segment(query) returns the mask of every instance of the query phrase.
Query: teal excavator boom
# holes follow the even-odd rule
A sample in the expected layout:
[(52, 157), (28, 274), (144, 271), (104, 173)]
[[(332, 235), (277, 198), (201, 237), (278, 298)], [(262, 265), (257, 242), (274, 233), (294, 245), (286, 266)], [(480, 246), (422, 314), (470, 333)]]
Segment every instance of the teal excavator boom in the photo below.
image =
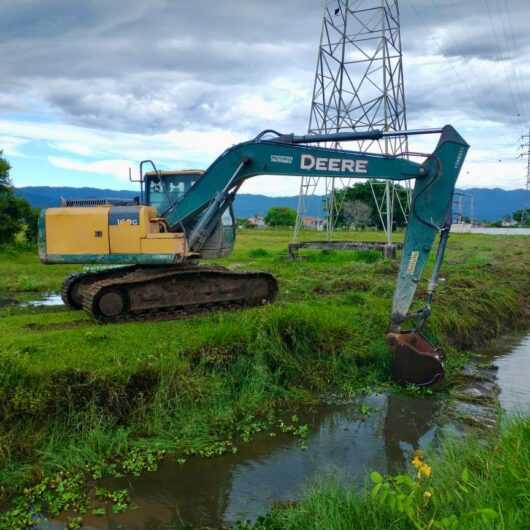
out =
[[(49, 209), (41, 215), (40, 258), (47, 263), (119, 263), (128, 266), (111, 272), (81, 274), (66, 280), (62, 296), (69, 305), (84, 308), (101, 321), (115, 321), (159, 315), (174, 316), (189, 308), (254, 304), (274, 299), (277, 288), (274, 278), (262, 273), (244, 274), (241, 281), (237, 279), (237, 273), (216, 267), (202, 268), (194, 264), (198, 259), (223, 256), (231, 251), (235, 232), (229, 228), (232, 238), (227, 244), (224, 217), (232, 211), (232, 203), (243, 181), (258, 175), (318, 176), (399, 181), (414, 180), (415, 184), (392, 308), (388, 338), (394, 357), (394, 376), (398, 381), (425, 384), (433, 383), (443, 375), (441, 354), (419, 332), (430, 313), (432, 297), (437, 284), (451, 223), (451, 207), (455, 184), (469, 147), (452, 126), (446, 126), (441, 129), (393, 132), (371, 131), (299, 136), (265, 131), (252, 140), (233, 146), (220, 155), (206, 171), (160, 172), (156, 170), (141, 176), (141, 204), (101, 205), (108, 209), (110, 252), (96, 253), (80, 250), (52, 253), (47, 242), (54, 234), (46, 224), (54, 219)], [(313, 144), (359, 140), (380, 140), (392, 136), (440, 134), (435, 151), (418, 164), (405, 156), (392, 156), (323, 147)], [(423, 309), (411, 314), (411, 305), (437, 235), (439, 243)], [(155, 234), (137, 234), (144, 206), (157, 213), (145, 223), (157, 226)], [(143, 238), (136, 252), (113, 252), (113, 248), (129, 248), (122, 242), (135, 237)], [(168, 252), (142, 251), (146, 247), (179, 243), (178, 250)], [(79, 222), (82, 217), (80, 201), (76, 201), (71, 215)], [(63, 208), (59, 213), (62, 230), (69, 223)], [(412, 329), (403, 330), (404, 323), (412, 319), (416, 321)], [(127, 236), (129, 225), (137, 231)]]
[[(267, 139), (265, 135), (275, 131), (265, 131), (252, 141), (234, 146), (221, 155), (195, 185), (194, 191), (166, 211), (165, 215), (169, 223), (174, 226), (191, 219), (189, 244), (198, 250), (210, 234), (220, 215), (231, 202), (243, 181), (259, 174), (306, 176), (350, 177), (397, 181), (415, 179), (415, 184), (398, 279), (394, 295), (391, 322), (391, 332), (400, 331), (400, 325), (413, 315), (421, 327), (430, 314), (430, 306), (442, 263), (451, 223), (451, 208), (455, 185), (469, 146), (451, 125), (440, 129), (433, 129), (396, 132), (341, 133), (303, 136), (281, 135)], [(312, 143), (360, 140), (379, 140), (390, 136), (440, 134), (439, 142), (434, 152), (426, 157), (423, 163), (416, 163), (406, 158), (307, 146)], [(409, 310), (437, 234), (440, 238), (434, 268), (429, 282), (427, 304), (420, 312), (410, 315)], [(194, 214), (202, 209), (204, 213), (196, 219)]]

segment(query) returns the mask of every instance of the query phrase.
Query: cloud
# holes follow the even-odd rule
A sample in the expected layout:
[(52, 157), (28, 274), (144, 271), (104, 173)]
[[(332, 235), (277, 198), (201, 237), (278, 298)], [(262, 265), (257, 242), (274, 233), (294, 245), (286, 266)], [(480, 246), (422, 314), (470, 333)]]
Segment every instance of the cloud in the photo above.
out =
[(504, 189), (519, 189), (523, 188), (523, 174), (521, 165), (513, 161), (491, 161), (487, 162), (473, 161), (467, 162), (459, 178), (457, 185), (463, 188), (482, 187), (497, 188), (501, 182)]
[(0, 135), (0, 149), (3, 153), (4, 156), (24, 156), (19, 148), (28, 142), (28, 140), (21, 138), (5, 136)]
[(89, 146), (71, 142), (58, 142), (54, 143), (50, 143), (49, 146), (56, 150), (65, 152), (72, 153), (83, 156), (90, 156), (94, 154), (92, 150)]
[[(7, 154), (9, 149), (12, 155), (20, 156), (20, 149), (35, 142), (47, 144), (50, 148), (66, 153), (66, 157), (49, 156), (55, 160), (65, 158), (75, 160), (71, 155), (79, 155), (95, 159), (131, 161), (134, 166), (143, 159), (152, 159), (160, 163), (164, 167), (186, 167), (190, 166), (205, 167), (231, 145), (249, 139), (243, 135), (221, 129), (172, 131), (150, 135), (135, 134), (116, 131), (105, 131), (58, 123), (41, 123), (0, 120), (0, 148), (5, 148)], [(81, 171), (79, 167), (71, 168)], [(19, 149), (16, 153), (13, 149)]]
[[(45, 142), (56, 158), (74, 160), (83, 156), (85, 162), (154, 159), (168, 165), (205, 165), (232, 143), (244, 140), (269, 127), (288, 132), (304, 132), (307, 128), (322, 11), (321, 0), (247, 0), (179, 2), (164, 0), (113, 2), (106, 0), (75, 2), (67, 0), (2, 0), (0, 11), (0, 34), (2, 38), (2, 87), (0, 91), (0, 129), (6, 152), (20, 156), (31, 142)], [(447, 121), (464, 128), (472, 143), (498, 149), (484, 136), (494, 130), (498, 140), (514, 142), (530, 118), (530, 34), (527, 30), (528, 0), (474, 0), (469, 2), (410, 0), (401, 4), (402, 33), (409, 127), (438, 126)], [(374, 3), (370, 0), (356, 0), (359, 8)]]
[[(80, 3), (63, 0), (4, 0), (0, 13), (0, 31), (3, 36), (3, 78), (7, 85), (17, 84), (16, 93), (8, 95), (12, 109), (31, 105), (48, 109), (67, 123), (102, 129), (153, 134), (162, 131), (218, 127), (247, 133), (264, 121), (292, 129), (306, 128), (322, 8), (320, 0), (269, 1), (233, 0), (228, 3), (211, 0), (189, 3), (129, 0), (126, 7), (101, 0)], [(416, 115), (448, 108), (457, 101), (476, 116), (519, 124), (523, 111), (530, 111), (527, 101), (530, 73), (522, 57), (529, 52), (530, 38), (525, 22), (528, 12), (527, 0), (511, 0), (509, 13), (503, 8), (492, 18), (493, 0), (477, 9), (476, 2), (441, 2), (426, 5), (423, 0), (412, 0), (402, 6), (403, 39), (406, 55), (406, 76), (410, 112)], [(282, 79), (299, 88), (294, 98), (282, 90), (272, 90), (276, 79)], [(371, 3), (367, 0), (358, 0), (359, 8)], [(427, 56), (432, 65), (418, 64)]]
[(250, 114), (244, 104), (272, 80), (284, 76), (292, 79), (299, 76), (299, 69), (306, 70), (308, 57), (314, 58), (315, 39), (308, 39), (306, 30), (318, 34), (320, 22), (318, 2), (308, 8), (306, 2), (298, 0), (289, 3), (269, 2), (265, 8), (261, 2), (234, 0), (229, 5), (209, 0), (184, 5), (173, 2), (128, 0), (126, 10), (99, 0), (88, 3), (75, 3), (57, 0), (15, 2), (4, 0), (0, 9), (0, 32), (3, 36), (3, 77), (7, 87), (11, 82), (20, 84), (18, 95), (42, 101), (42, 106), (59, 113), (69, 123), (112, 130), (153, 132), (194, 127), (222, 126), (242, 130), (237, 121), (220, 123), (225, 116), (234, 116), (238, 103), (242, 100), (244, 114)]
[(53, 166), (65, 169), (87, 173), (98, 174), (111, 175), (123, 181), (129, 181), (129, 168), (132, 172), (133, 162), (126, 160), (103, 160), (95, 162), (82, 162), (77, 160), (52, 156), (48, 156), (48, 160)]

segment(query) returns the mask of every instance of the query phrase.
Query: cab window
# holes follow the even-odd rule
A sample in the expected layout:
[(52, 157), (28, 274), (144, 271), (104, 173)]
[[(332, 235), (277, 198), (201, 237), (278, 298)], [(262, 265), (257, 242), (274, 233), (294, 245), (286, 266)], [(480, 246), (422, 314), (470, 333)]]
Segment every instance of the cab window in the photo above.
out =
[(149, 189), (148, 196), (149, 204), (157, 208), (158, 212), (162, 209), (160, 207), (164, 201), (167, 205), (167, 199), (165, 194), (163, 188), (161, 180), (156, 177), (152, 177), (154, 178), (149, 179)]
[(179, 201), (193, 185), (200, 176), (185, 175), (163, 176), (159, 177), (154, 176), (150, 178), (148, 188), (149, 190), (148, 201), (150, 205), (155, 207), (159, 213), (163, 213), (170, 205), (169, 198), (173, 204)]

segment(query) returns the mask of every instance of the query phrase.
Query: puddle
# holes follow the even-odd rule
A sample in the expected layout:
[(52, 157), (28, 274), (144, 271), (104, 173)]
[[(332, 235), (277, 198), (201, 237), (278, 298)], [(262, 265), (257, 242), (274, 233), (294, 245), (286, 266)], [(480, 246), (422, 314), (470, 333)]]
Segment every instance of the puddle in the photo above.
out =
[(60, 294), (54, 293), (47, 293), (35, 299), (30, 298), (31, 295), (26, 294), (20, 298), (4, 298), (0, 297), (0, 308), (9, 307), (45, 307), (62, 306), (64, 305)]
[[(189, 527), (227, 527), (240, 520), (253, 520), (269, 511), (275, 503), (297, 501), (312, 483), (327, 476), (360, 487), (366, 482), (368, 471), (377, 470), (383, 473), (392, 473), (402, 469), (416, 448), (436, 444), (440, 433), (446, 429), (459, 432), (469, 427), (469, 422), (459, 424), (456, 419), (467, 415), (475, 420), (477, 426), (486, 427), (496, 420), (497, 396), (509, 412), (530, 407), (530, 335), (512, 345), (510, 353), (492, 357), (482, 357), (467, 369), (455, 391), (459, 399), (440, 397), (423, 398), (400, 395), (375, 394), (352, 403), (337, 405), (323, 405), (299, 414), (300, 421), (309, 425), (310, 433), (304, 450), (300, 445), (300, 441), (282, 433), (273, 438), (264, 432), (248, 443), (239, 445), (239, 453), (209, 459), (193, 458), (181, 465), (170, 459), (164, 461), (157, 472), (145, 474), (141, 477), (107, 481), (104, 485), (113, 488), (128, 488), (136, 509), (117, 515), (110, 513), (102, 517), (86, 517), (84, 529), (173, 530)], [(50, 523), (49, 528), (65, 528), (61, 523)], [(371, 412), (365, 417), (361, 413), (367, 406)], [(446, 414), (452, 406), (454, 414)]]
[[(273, 437), (264, 432), (246, 444), (241, 444), (236, 455), (228, 454), (210, 459), (193, 458), (180, 466), (174, 459), (167, 459), (156, 473), (147, 473), (138, 478), (105, 481), (103, 485), (110, 488), (128, 488), (136, 509), (120, 515), (109, 514), (105, 517), (85, 517), (86, 528), (141, 530), (181, 529), (191, 525), (195, 527), (212, 527), (229, 526), (239, 520), (253, 520), (260, 514), (267, 512), (275, 502), (286, 502), (298, 499), (303, 495), (306, 486), (328, 474), (342, 481), (362, 486), (369, 471), (389, 472), (401, 467), (409, 459), (414, 448), (423, 447), (432, 442), (438, 430), (432, 421), (439, 407), (436, 399), (419, 400), (405, 396), (378, 394), (366, 398), (354, 404), (321, 406), (299, 415), (300, 421), (309, 425), (311, 433), (306, 442), (307, 449), (302, 448), (299, 440), (283, 433)], [(364, 417), (359, 411), (361, 403), (370, 408), (370, 414)]]
[(50, 293), (52, 294), (47, 294), (40, 298), (35, 300), (26, 301), (19, 304), (20, 306), (25, 307), (39, 307), (60, 306), (64, 305), (60, 294)]

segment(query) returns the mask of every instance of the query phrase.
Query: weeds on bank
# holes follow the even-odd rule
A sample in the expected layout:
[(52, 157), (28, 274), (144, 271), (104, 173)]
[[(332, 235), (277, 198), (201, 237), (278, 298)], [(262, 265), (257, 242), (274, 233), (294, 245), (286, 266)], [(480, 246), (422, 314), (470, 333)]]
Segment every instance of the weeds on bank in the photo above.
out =
[(415, 478), (407, 474), (402, 474), (386, 477), (375, 471), (369, 475), (374, 485), (370, 494), (381, 506), (383, 510), (388, 507), (392, 511), (406, 517), (407, 521), (416, 529), (431, 528), (441, 530), (456, 530), (470, 526), (479, 520), (487, 524), (497, 520), (499, 516), (494, 509), (485, 507), (462, 513), (439, 516), (445, 512), (445, 507), (456, 497), (467, 496), (473, 494), (473, 483), (470, 479), (468, 468), (464, 468), (459, 478), (454, 481), (452, 490), (446, 491), (437, 489), (432, 480), (432, 469), (424, 460), (421, 452), (417, 451), (411, 463), (417, 471)]
[[(63, 513), (68, 513), (67, 528), (75, 529), (82, 526), (84, 516), (88, 514), (103, 516), (110, 512), (116, 515), (132, 507), (129, 493), (126, 489), (112, 490), (97, 485), (100, 479), (110, 477), (139, 476), (143, 473), (156, 471), (163, 460), (167, 455), (165, 450), (155, 450), (144, 447), (136, 447), (128, 451), (122, 458), (86, 464), (82, 470), (76, 471), (68, 470), (55, 473), (43, 478), (34, 486), (23, 488), (19, 495), (12, 498), (9, 509), (0, 518), (0, 530), (24, 530), (34, 525), (36, 521), (45, 516), (53, 518)], [(181, 455), (176, 458), (177, 463), (184, 465), (190, 457), (212, 458), (228, 453), (234, 453), (238, 451), (236, 443), (246, 443), (257, 433), (266, 430), (271, 435), (276, 435), (276, 430), (299, 439), (303, 448), (309, 432), (308, 426), (300, 423), (296, 415), (291, 416), (290, 420), (276, 419), (271, 413), (265, 421), (248, 415), (239, 426), (236, 432), (229, 434), (229, 439), (212, 441), (198, 445), (194, 444), (183, 450)]]

